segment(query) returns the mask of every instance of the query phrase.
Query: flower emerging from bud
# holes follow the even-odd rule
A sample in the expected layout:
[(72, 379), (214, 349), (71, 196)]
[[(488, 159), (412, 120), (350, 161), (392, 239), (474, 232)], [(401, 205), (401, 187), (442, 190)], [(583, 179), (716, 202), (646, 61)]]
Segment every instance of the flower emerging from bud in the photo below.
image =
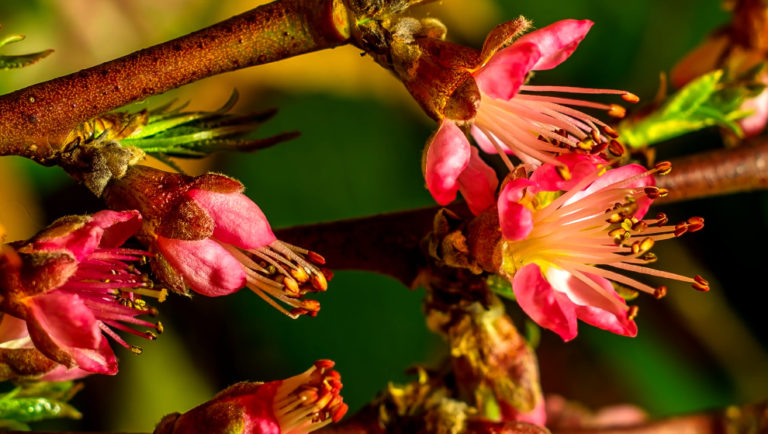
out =
[[(548, 95), (552, 93), (577, 94), (617, 94), (628, 102), (636, 102), (639, 98), (626, 91), (553, 86), (532, 86), (525, 83), (531, 71), (552, 69), (568, 58), (586, 35), (593, 23), (588, 20), (563, 20), (523, 36), (505, 47), (520, 27), (504, 24), (494, 29), (488, 37), (481, 53), (464, 69), (470, 75), (457, 85), (438, 117), (441, 123), (437, 132), (428, 143), (424, 161), (427, 187), (437, 202), (444, 205), (452, 201), (459, 189), (473, 213), (477, 214), (494, 204), (498, 183), (492, 169), (483, 162), (471, 146), (466, 135), (467, 128), (481, 149), (487, 153), (498, 153), (512, 172), (514, 167), (505, 154), (513, 154), (526, 163), (537, 166), (545, 162), (559, 166), (555, 155), (574, 150), (596, 154), (606, 151), (622, 155), (623, 147), (614, 139), (619, 135), (604, 122), (573, 107), (603, 110), (613, 117), (623, 117), (626, 111), (620, 105), (599, 103), (579, 98)], [(442, 41), (436, 41), (443, 48), (437, 52), (446, 57), (455, 51), (465, 57), (464, 50)]]
[(25, 321), (31, 341), (45, 356), (68, 368), (111, 375), (117, 373), (117, 361), (104, 335), (139, 354), (141, 349), (127, 344), (114, 330), (132, 333), (148, 339), (156, 339), (155, 333), (137, 331), (130, 326), (143, 326), (162, 332), (162, 325), (136, 318), (141, 315), (157, 313), (140, 297), (147, 296), (164, 300), (165, 290), (153, 289), (151, 283), (129, 263), (143, 260), (146, 252), (119, 247), (141, 226), (141, 217), (137, 211), (102, 211), (90, 216), (73, 216), (60, 219), (28, 241), (11, 243), (0, 259), (0, 307), (3, 312)]
[[(612, 282), (636, 290), (662, 297), (666, 292), (666, 287), (654, 288), (608, 268), (689, 282), (697, 290), (708, 290), (708, 283), (699, 276), (692, 278), (645, 267), (657, 258), (650, 251), (655, 242), (676, 237), (703, 228), (703, 219), (695, 217), (677, 225), (668, 225), (666, 215), (660, 214), (651, 219), (643, 219), (653, 199), (665, 195), (666, 191), (655, 186), (652, 174), (669, 172), (669, 163), (659, 163), (652, 171), (635, 164), (608, 170), (604, 161), (600, 157), (569, 154), (557, 158), (558, 165), (546, 163), (533, 172), (529, 179), (521, 178), (510, 181), (503, 187), (498, 202), (498, 211), (503, 239), (500, 273), (509, 279), (520, 307), (540, 325), (556, 332), (566, 341), (577, 335), (577, 319), (621, 335), (634, 336), (638, 332), (634, 319), (637, 313), (636, 307), (629, 307), (614, 289)], [(564, 180), (560, 164), (567, 167), (570, 178)]]
[(341, 419), (347, 411), (348, 407), (339, 393), (342, 387), (339, 373), (333, 369), (334, 362), (327, 360), (320, 360), (304, 373), (287, 379), (265, 383), (238, 383), (224, 390), (211, 400), (183, 414), (172, 414), (165, 417), (157, 426), (155, 434), (188, 434), (217, 432), (238, 433), (285, 434), (296, 434), (312, 432)]
[[(105, 200), (112, 209), (137, 208), (146, 219), (137, 237), (151, 250), (153, 270), (161, 281), (177, 292), (185, 293), (187, 287), (200, 294), (208, 296), (223, 296), (247, 287), (280, 311), (294, 318), (303, 314), (315, 315), (320, 307), (316, 300), (302, 299), (307, 293), (327, 290), (327, 272), (317, 267), (324, 264), (324, 258), (318, 254), (277, 240), (260, 208), (244, 194), (242, 184), (231, 178), (217, 174), (207, 174), (196, 177), (162, 171), (143, 166), (133, 166), (124, 177), (113, 182), (106, 191)], [(286, 310), (276, 300), (288, 305), (291, 310)]]

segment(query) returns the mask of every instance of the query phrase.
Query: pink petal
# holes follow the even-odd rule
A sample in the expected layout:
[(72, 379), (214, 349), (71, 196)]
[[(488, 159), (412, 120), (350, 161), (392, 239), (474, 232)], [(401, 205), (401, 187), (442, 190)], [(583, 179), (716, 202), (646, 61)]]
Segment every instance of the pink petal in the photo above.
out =
[(499, 219), (503, 237), (509, 240), (516, 241), (526, 238), (533, 228), (533, 215), (531, 211), (518, 203), (522, 199), (525, 189), (535, 186), (530, 180), (520, 178), (508, 182), (503, 188), (499, 195), (498, 204)]
[(25, 321), (6, 313), (2, 315), (2, 319), (0, 321), (0, 343), (6, 343), (10, 341), (21, 340), (29, 338), (29, 334), (27, 330), (27, 326)]
[(479, 70), (473, 74), (480, 91), (493, 98), (508, 100), (516, 95), (520, 87), (525, 81), (528, 72), (532, 70), (542, 56), (540, 50), (535, 43), (520, 43), (516, 42), (510, 46), (499, 51)]
[[(572, 203), (586, 196), (594, 193), (604, 188), (613, 184), (642, 174), (648, 171), (646, 168), (637, 164), (630, 164), (617, 168), (608, 170), (583, 191), (573, 196), (567, 203)], [(652, 175), (646, 175), (628, 183), (621, 185), (621, 188), (641, 188), (649, 186), (655, 186), (655, 181)], [(644, 195), (637, 199), (637, 210), (633, 217), (641, 218), (645, 215), (653, 201)]]
[(498, 180), (495, 171), (480, 158), (478, 150), (472, 146), (469, 164), (459, 177), (459, 188), (471, 211), (476, 216), (486, 209), (494, 205), (496, 198), (495, 193), (498, 186)]
[(444, 120), (436, 133), (428, 144), (425, 166), (425, 178), (427, 187), (435, 200), (442, 205), (446, 205), (454, 200), (459, 187), (459, 177), (469, 164), (471, 156), (470, 145), (465, 135), (453, 122)]
[(135, 210), (122, 211), (118, 212), (117, 211), (103, 210), (92, 215), (92, 223), (104, 230), (100, 243), (100, 247), (105, 248), (113, 248), (120, 247), (129, 238), (139, 231), (142, 221), (141, 214)]
[(66, 381), (78, 379), (93, 373), (84, 370), (77, 367), (73, 368), (68, 368), (63, 365), (58, 365), (53, 369), (35, 380), (42, 381)]
[(262, 247), (275, 241), (276, 239), (266, 218), (258, 206), (250, 199), (242, 193), (220, 193), (199, 189), (192, 189), (187, 194), (201, 207), (209, 214), (215, 223), (213, 237), (221, 241), (245, 249), (253, 249)]
[(574, 303), (577, 317), (581, 320), (596, 327), (626, 336), (637, 336), (637, 327), (634, 321), (628, 318), (628, 310), (625, 301), (617, 294), (608, 280), (596, 275), (585, 273), (587, 277), (599, 285), (603, 291), (599, 291), (566, 271), (554, 268), (549, 268), (546, 274), (546, 278), (553, 288), (567, 296), (570, 301)]
[(586, 35), (594, 23), (589, 20), (580, 20), (568, 19), (557, 22), (538, 30), (528, 33), (517, 40), (513, 45), (531, 43), (538, 47), (541, 56), (532, 68), (535, 70), (545, 70), (554, 68), (568, 58), (573, 52)]
[(513, 279), (513, 290), (519, 305), (536, 323), (559, 334), (564, 341), (569, 341), (577, 335), (577, 322), (575, 306), (567, 297), (557, 292), (553, 288), (542, 275), (540, 268), (537, 264), (530, 263), (524, 266), (517, 271)]
[(747, 117), (739, 120), (739, 124), (746, 138), (754, 137), (761, 133), (765, 127), (768, 120), (768, 90), (765, 90), (756, 97), (747, 100), (741, 105), (740, 110), (750, 111), (754, 112)]
[(57, 346), (68, 349), (75, 347), (97, 349), (101, 343), (102, 336), (99, 326), (94, 314), (77, 295), (62, 291), (53, 291), (42, 295), (30, 298), (28, 304), (28, 322), (33, 323), (43, 331)]
[(36, 248), (43, 250), (67, 250), (71, 252), (78, 262), (89, 256), (96, 248), (101, 247), (111, 248), (120, 246), (129, 238), (138, 231), (141, 225), (141, 217), (138, 211), (119, 211), (104, 210), (90, 216), (86, 222), (80, 227), (56, 238), (51, 238), (36, 242)]
[(504, 411), (503, 420), (512, 420), (525, 422), (544, 427), (546, 424), (547, 417), (545, 399), (540, 398), (534, 409), (527, 413), (524, 413), (511, 409), (511, 411)]
[[(117, 360), (106, 338), (102, 339), (98, 348), (94, 349), (88, 348), (72, 348), (72, 355), (75, 360), (78, 367), (83, 370), (93, 373), (108, 375), (115, 375), (118, 371), (118, 367)], [(77, 375), (77, 372), (72, 372), (71, 375)]]
[(245, 271), (239, 261), (218, 243), (210, 239), (187, 241), (158, 236), (157, 245), (160, 251), (171, 266), (180, 273), (189, 287), (196, 292), (206, 296), (214, 297), (230, 294), (240, 289), (245, 285), (246, 279)]
[(556, 165), (550, 163), (546, 163), (542, 165), (531, 174), (530, 179), (536, 185), (539, 191), (566, 191), (570, 189), (584, 178), (594, 173), (599, 164), (605, 163), (605, 160), (598, 156), (572, 153), (566, 153), (556, 158), (558, 162), (566, 166), (570, 175), (570, 180), (565, 180), (558, 171)]

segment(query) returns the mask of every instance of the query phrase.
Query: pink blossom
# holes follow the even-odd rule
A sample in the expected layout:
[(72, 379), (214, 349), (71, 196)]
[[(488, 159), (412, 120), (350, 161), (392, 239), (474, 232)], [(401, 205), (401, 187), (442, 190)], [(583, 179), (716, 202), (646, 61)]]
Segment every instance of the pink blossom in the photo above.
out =
[[(606, 267), (690, 282), (698, 289), (706, 290), (706, 282), (698, 276), (694, 279), (645, 267), (656, 258), (649, 251), (655, 242), (700, 229), (704, 221), (695, 217), (677, 226), (666, 225), (667, 219), (662, 213), (651, 219), (642, 220), (653, 199), (665, 192), (656, 187), (652, 174), (666, 169), (666, 164), (649, 171), (636, 164), (606, 170), (605, 163), (597, 157), (572, 154), (556, 158), (556, 164), (545, 163), (527, 179), (518, 179), (508, 182), (501, 191), (498, 201), (499, 218), (503, 237), (503, 260), (501, 272), (511, 281), (516, 298), (522, 309), (541, 326), (557, 333), (566, 341), (577, 335), (577, 319), (621, 335), (636, 336), (637, 327), (634, 321), (635, 309), (629, 307), (614, 289), (612, 282), (661, 297), (666, 291), (666, 287), (654, 288)], [(563, 164), (573, 176), (566, 181), (560, 174)]]
[(128, 345), (114, 330), (120, 330), (151, 339), (155, 338), (154, 333), (137, 331), (130, 326), (143, 326), (161, 331), (163, 326), (138, 319), (137, 316), (156, 313), (140, 296), (145, 295), (163, 299), (165, 291), (151, 289), (145, 277), (128, 263), (139, 261), (147, 252), (119, 247), (140, 228), (141, 216), (137, 211), (102, 211), (90, 216), (74, 216), (60, 219), (28, 241), (12, 243), (10, 251), (4, 256), (1, 289), (4, 297), (0, 306), (4, 312), (25, 321), (29, 339), (45, 356), (69, 369), (112, 375), (117, 372), (117, 360), (104, 334), (125, 347), (140, 353), (139, 348)]
[[(315, 264), (323, 265), (324, 259), (320, 255), (277, 240), (265, 216), (257, 205), (243, 193), (243, 186), (237, 181), (220, 174), (208, 174), (197, 177), (165, 172), (142, 166), (134, 166), (125, 176), (111, 185), (104, 196), (112, 208), (137, 207), (146, 219), (138, 237), (153, 253), (153, 269), (162, 281), (178, 292), (185, 292), (187, 287), (199, 294), (212, 297), (228, 295), (246, 286), (284, 314), (294, 317), (303, 314), (315, 315), (320, 308), (316, 300), (300, 299), (308, 292), (324, 291), (327, 287), (326, 275)], [(289, 306), (288, 311), (277, 303), (275, 299)]]
[[(556, 164), (555, 156), (576, 147), (587, 148), (596, 153), (608, 147), (616, 133), (602, 121), (571, 106), (605, 110), (613, 115), (622, 116), (625, 111), (620, 106), (577, 99), (546, 95), (552, 92), (578, 94), (618, 94), (628, 101), (636, 101), (637, 97), (624, 91), (553, 86), (537, 86), (525, 85), (529, 72), (554, 68), (571, 55), (593, 24), (590, 20), (563, 20), (523, 36), (507, 47), (497, 51), (491, 50), (492, 55), (470, 72), (481, 95), (474, 118), (468, 122), (444, 118), (429, 144), (425, 164), (425, 175), (428, 188), (438, 203), (447, 204), (453, 200), (457, 191), (461, 191), (471, 210), (476, 214), (493, 205), (497, 181), (492, 169), (473, 152), (465, 133), (457, 124), (467, 124), (472, 136), (484, 152), (500, 154), (511, 170), (512, 166), (505, 154), (513, 154), (526, 163), (537, 166), (544, 162)], [(612, 151), (619, 147), (617, 143), (611, 146)]]
[(183, 414), (174, 414), (166, 416), (160, 423), (155, 431), (156, 434), (186, 434), (221, 432), (235, 432), (269, 434), (297, 434), (315, 431), (333, 422), (338, 422), (344, 415), (348, 408), (339, 393), (342, 387), (339, 373), (332, 369), (334, 362), (327, 360), (320, 360), (304, 373), (287, 379), (265, 383), (240, 383), (227, 388), (209, 401)]

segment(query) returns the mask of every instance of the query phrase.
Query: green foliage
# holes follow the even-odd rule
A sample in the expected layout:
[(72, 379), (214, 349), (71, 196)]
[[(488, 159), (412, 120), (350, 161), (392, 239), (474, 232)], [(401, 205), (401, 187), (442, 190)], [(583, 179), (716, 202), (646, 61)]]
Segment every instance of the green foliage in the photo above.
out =
[[(19, 55), (0, 55), (0, 69), (5, 70), (21, 68), (35, 63), (51, 54), (54, 50), (46, 50), (41, 52)], [(0, 48), (4, 47), (5, 45), (23, 40), (25, 36), (17, 34), (12, 34), (1, 39), (0, 40)]]
[(624, 143), (634, 148), (638, 148), (650, 145), (711, 126), (720, 126), (728, 129), (738, 136), (742, 137), (742, 132), (736, 121), (749, 115), (750, 111), (739, 109), (746, 99), (756, 96), (764, 87), (740, 80), (730, 81), (723, 70), (717, 70), (702, 76), (686, 85), (672, 96), (662, 105), (647, 116), (639, 119), (629, 119), (618, 126)]
[(81, 413), (66, 402), (79, 390), (80, 386), (68, 380), (68, 382), (39, 382), (24, 384), (3, 395), (0, 399), (0, 430), (29, 430), (27, 423), (40, 421), (55, 418), (65, 418), (80, 419)]
[(236, 104), (238, 97), (237, 92), (233, 92), (230, 98), (220, 109), (210, 112), (182, 112), (183, 106), (170, 110), (168, 105), (156, 109), (149, 113), (146, 125), (120, 142), (124, 145), (137, 147), (150, 154), (183, 158), (202, 158), (211, 153), (223, 151), (237, 151), (246, 152), (264, 148), (295, 137), (298, 133), (284, 133), (265, 139), (243, 139), (242, 136), (252, 132), (262, 124), (274, 116), (276, 110), (238, 115), (226, 113)]
[(516, 298), (511, 285), (509, 281), (503, 277), (496, 274), (492, 274), (485, 280), (490, 290), (498, 295), (511, 300), (516, 300)]

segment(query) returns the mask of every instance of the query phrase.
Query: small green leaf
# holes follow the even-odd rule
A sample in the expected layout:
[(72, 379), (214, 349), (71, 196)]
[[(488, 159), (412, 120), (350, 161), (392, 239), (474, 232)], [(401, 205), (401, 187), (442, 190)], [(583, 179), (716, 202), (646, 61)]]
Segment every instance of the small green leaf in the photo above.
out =
[(731, 130), (739, 137), (743, 134), (736, 121), (750, 115), (751, 112), (740, 109), (745, 100), (758, 95), (765, 88), (754, 82), (729, 81), (722, 69), (704, 75), (693, 81), (671, 96), (663, 105), (646, 117), (639, 119), (629, 119), (621, 123), (618, 128), (623, 142), (634, 148), (640, 148), (711, 126), (720, 126)]
[(541, 337), (541, 330), (539, 326), (534, 322), (530, 320), (525, 320), (525, 334), (528, 344), (531, 348), (536, 349), (539, 345)]
[(51, 54), (54, 50), (44, 50), (46, 51), (23, 55), (0, 55), (0, 69), (7, 70), (25, 67), (33, 64), (41, 60)]
[(0, 397), (0, 428), (28, 430), (27, 423), (53, 418), (67, 418), (78, 419), (83, 415), (67, 402), (81, 387), (72, 382), (34, 382), (14, 389)]
[(723, 75), (723, 70), (718, 70), (702, 76), (688, 84), (679, 91), (666, 103), (661, 111), (661, 116), (666, 117), (682, 117), (695, 112), (701, 105), (710, 99)]
[(499, 275), (495, 274), (491, 274), (486, 281), (488, 286), (491, 291), (503, 297), (507, 298), (511, 300), (516, 300), (516, 298), (511, 285), (505, 278)]
[[(5, 70), (21, 68), (35, 63), (51, 54), (54, 50), (46, 50), (41, 52), (19, 55), (0, 55), (0, 69)], [(22, 35), (16, 34), (12, 34), (0, 39), (0, 48), (11, 43), (22, 41), (25, 37)]]

